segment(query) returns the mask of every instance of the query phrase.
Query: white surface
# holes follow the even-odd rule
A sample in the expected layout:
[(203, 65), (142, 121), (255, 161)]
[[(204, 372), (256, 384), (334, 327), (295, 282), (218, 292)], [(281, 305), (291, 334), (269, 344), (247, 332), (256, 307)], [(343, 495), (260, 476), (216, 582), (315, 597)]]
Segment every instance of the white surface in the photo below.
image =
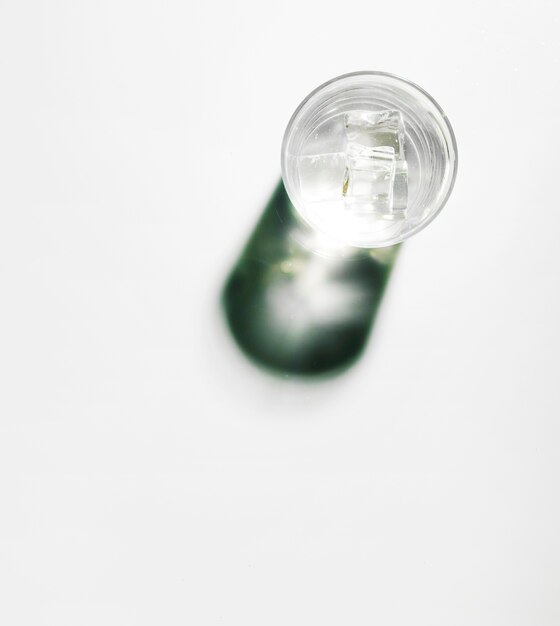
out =
[[(557, 163), (560, 57), (558, 8), (554, 2), (434, 2), (266, 3), (111, 2), (7, 3), (0, 6), (0, 623), (8, 625), (210, 625), (557, 626), (560, 621), (559, 456), (560, 255)], [(450, 203), (430, 227), (405, 245), (365, 357), (348, 374), (326, 384), (304, 385), (272, 378), (250, 366), (228, 338), (217, 305), (219, 290), (279, 176), (280, 143), (285, 124), (300, 100), (321, 81), (357, 68), (390, 71), (419, 83), (443, 105), (453, 124), (459, 146), (459, 175)]]

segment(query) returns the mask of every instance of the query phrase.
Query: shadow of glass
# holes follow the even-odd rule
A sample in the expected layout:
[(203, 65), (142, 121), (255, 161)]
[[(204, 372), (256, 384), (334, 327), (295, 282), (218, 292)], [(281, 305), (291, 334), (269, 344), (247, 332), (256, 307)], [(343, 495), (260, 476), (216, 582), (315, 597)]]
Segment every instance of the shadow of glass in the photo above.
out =
[(222, 303), (231, 333), (242, 351), (255, 363), (278, 374), (316, 377), (339, 373), (354, 363), (363, 351), (372, 328), (399, 246), (370, 250), (333, 248), (332, 242), (322, 242), (320, 236), (299, 220), (283, 186), (280, 182), (225, 285), (222, 294)]

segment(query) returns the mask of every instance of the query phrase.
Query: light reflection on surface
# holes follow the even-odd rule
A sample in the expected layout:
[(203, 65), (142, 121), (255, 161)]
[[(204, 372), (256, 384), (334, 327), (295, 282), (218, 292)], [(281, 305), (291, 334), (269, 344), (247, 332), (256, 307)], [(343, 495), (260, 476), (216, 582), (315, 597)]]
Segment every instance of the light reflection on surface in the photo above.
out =
[(281, 374), (318, 375), (339, 372), (353, 363), (362, 351), (368, 338), (383, 291), (398, 250), (398, 246), (373, 250), (343, 248), (303, 225), (297, 218), (281, 182), (225, 285), (222, 298), (227, 321), (234, 337), (241, 349), (256, 363)]

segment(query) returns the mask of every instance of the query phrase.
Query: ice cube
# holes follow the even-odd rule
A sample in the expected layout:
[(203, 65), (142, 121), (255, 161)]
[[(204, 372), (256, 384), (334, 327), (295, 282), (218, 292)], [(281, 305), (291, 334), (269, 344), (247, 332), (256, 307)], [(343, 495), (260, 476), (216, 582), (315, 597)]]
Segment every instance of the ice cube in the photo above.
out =
[(389, 158), (375, 158), (348, 156), (343, 191), (345, 198), (351, 202), (357, 198), (369, 200), (385, 204), (391, 200), (395, 173), (395, 162), (393, 156), (389, 154)]
[(393, 189), (393, 197), (392, 210), (395, 215), (404, 216), (407, 207), (408, 199), (408, 167), (406, 161), (397, 161), (395, 165), (395, 175)]
[(324, 208), (329, 203), (341, 207), (345, 207), (361, 219), (368, 219), (367, 215), (395, 218), (405, 217), (408, 198), (408, 173), (405, 159), (404, 124), (401, 113), (393, 110), (379, 111), (358, 111), (350, 111), (339, 118), (339, 127), (342, 134), (338, 140), (341, 151), (318, 154), (302, 154), (292, 157), (299, 177), (301, 199), (307, 203), (319, 203)]
[(297, 157), (297, 168), (299, 175), (300, 187), (302, 199), (307, 202), (319, 202), (342, 199), (342, 192), (346, 167), (346, 156), (345, 152), (341, 152)]
[(397, 111), (353, 111), (345, 114), (345, 124), (347, 143), (347, 165), (343, 189), (346, 208), (359, 213), (374, 213), (387, 217), (404, 217), (408, 198), (408, 178), (407, 165), (404, 159), (404, 125), (401, 113)]
[(399, 111), (391, 110), (383, 111), (352, 111), (345, 114), (345, 126), (348, 145), (348, 150), (356, 150), (360, 147), (373, 149), (386, 148), (392, 148), (396, 159), (404, 160), (404, 124), (402, 115)]

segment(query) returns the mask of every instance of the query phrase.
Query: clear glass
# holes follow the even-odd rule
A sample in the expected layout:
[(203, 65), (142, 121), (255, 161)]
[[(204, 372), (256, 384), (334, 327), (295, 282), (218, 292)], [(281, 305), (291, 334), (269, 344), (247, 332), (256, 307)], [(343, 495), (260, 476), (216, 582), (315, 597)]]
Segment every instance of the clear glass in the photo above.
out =
[[(320, 86), (305, 98), (292, 116), (285, 133), (282, 148), (282, 176), (287, 193), (298, 214), (312, 228), (346, 246), (369, 248), (390, 246), (401, 242), (424, 228), (442, 209), (452, 191), (457, 169), (457, 148), (452, 128), (444, 112), (431, 96), (415, 84), (393, 75), (381, 72), (357, 72), (338, 77)], [(394, 160), (387, 165), (380, 159), (370, 160), (366, 166), (354, 171), (349, 163), (362, 163), (364, 158), (348, 156), (356, 148), (352, 139), (357, 136), (365, 145), (383, 146), (363, 149), (388, 151)], [(360, 136), (362, 120), (377, 120), (377, 126), (364, 127), (369, 134)], [(353, 192), (370, 193), (365, 205), (360, 204), (364, 197), (347, 196)]]

